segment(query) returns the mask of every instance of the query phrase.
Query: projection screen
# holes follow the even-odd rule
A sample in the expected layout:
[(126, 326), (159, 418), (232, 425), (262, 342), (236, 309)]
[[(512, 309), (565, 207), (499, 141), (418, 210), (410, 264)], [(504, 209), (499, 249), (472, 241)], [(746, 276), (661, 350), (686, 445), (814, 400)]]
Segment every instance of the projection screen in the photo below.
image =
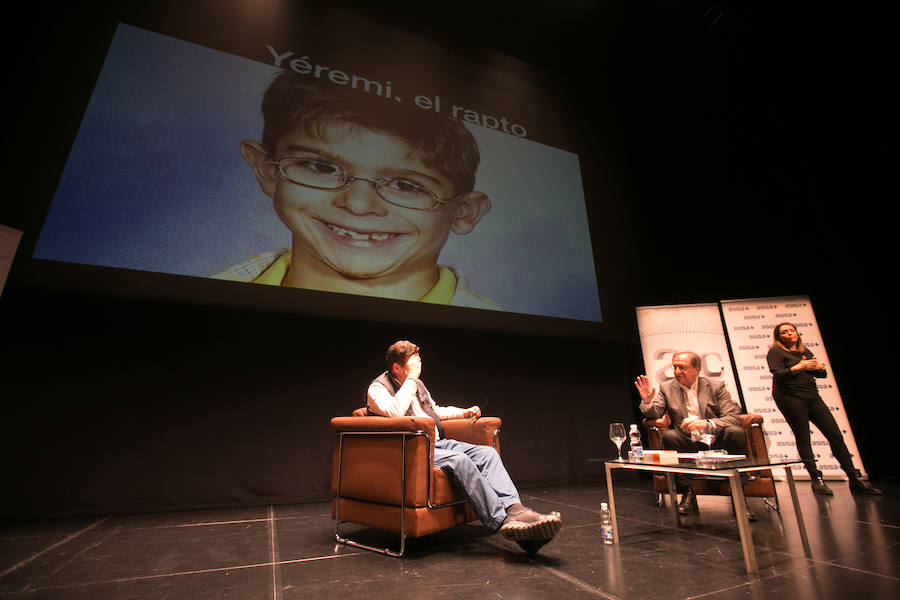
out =
[[(32, 255), (37, 259), (155, 273), (263, 284), (591, 322), (603, 321), (579, 155), (530, 138), (529, 124), (486, 113), (435, 92), (435, 87), (370, 76), (364, 64), (329, 64), (275, 42), (262, 44), (266, 61), (251, 59), (126, 24), (119, 23)], [(323, 110), (323, 122), (288, 123), (278, 134), (283, 147), (263, 148), (263, 97), (279, 74), (302, 82), (327, 95), (355, 96), (356, 106), (377, 116), (374, 125)], [(462, 170), (445, 139), (431, 142), (438, 149), (422, 150), (421, 143), (378, 125), (378, 117), (388, 112), (416, 135), (419, 120), (434, 117), (476, 146), (477, 168), (471, 189), (454, 186), (449, 173)], [(434, 199), (433, 207), (400, 205), (411, 191)], [(303, 168), (329, 180), (296, 183)], [(277, 162), (285, 158), (299, 158), (300, 164)], [(248, 157), (257, 148), (257, 163)]]

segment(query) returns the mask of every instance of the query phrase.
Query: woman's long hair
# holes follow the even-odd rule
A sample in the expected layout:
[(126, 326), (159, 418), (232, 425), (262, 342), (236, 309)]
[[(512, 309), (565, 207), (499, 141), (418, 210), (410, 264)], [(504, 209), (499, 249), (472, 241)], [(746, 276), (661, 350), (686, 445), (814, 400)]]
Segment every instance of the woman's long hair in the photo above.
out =
[(782, 322), (775, 326), (773, 335), (774, 341), (774, 345), (779, 347), (789, 352), (798, 352), (802, 354), (806, 352), (806, 349), (798, 332), (798, 338), (796, 351), (791, 350), (784, 345), (781, 341), (779, 333), (782, 326), (792, 326), (797, 331), (796, 327), (793, 323), (787, 322)]

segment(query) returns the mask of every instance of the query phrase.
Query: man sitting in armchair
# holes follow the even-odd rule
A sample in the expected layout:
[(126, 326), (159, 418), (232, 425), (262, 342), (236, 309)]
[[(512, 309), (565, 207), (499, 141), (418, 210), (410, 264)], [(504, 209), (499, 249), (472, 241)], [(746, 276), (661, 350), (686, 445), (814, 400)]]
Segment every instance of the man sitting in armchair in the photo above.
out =
[(478, 406), (465, 409), (449, 406), (438, 406), (420, 379), (422, 364), (418, 346), (408, 341), (398, 341), (389, 347), (386, 356), (388, 370), (373, 380), (367, 390), (367, 409), (370, 414), (388, 417), (406, 416), (425, 416), (433, 418), (435, 425), (434, 464), (446, 473), (466, 498), (485, 528), (494, 531), (499, 530), (504, 537), (521, 543), (525, 542), (548, 543), (562, 527), (560, 513), (540, 514), (522, 505), (516, 488), (494, 448), (444, 438), (440, 419), (477, 418), (482, 415)]
[[(705, 430), (714, 433), (715, 437), (710, 447), (726, 449), (730, 454), (748, 454), (747, 438), (739, 420), (740, 408), (732, 399), (723, 381), (715, 381), (699, 376), (702, 358), (694, 352), (679, 352), (674, 355), (672, 362), (675, 379), (662, 383), (658, 392), (645, 375), (640, 375), (634, 383), (641, 398), (640, 408), (646, 419), (658, 419), (668, 414), (672, 426), (661, 435), (664, 448), (681, 452), (697, 452), (702, 448), (691, 437), (692, 432)], [(688, 476), (678, 476), (677, 486), (685, 490), (678, 508), (680, 513), (685, 514), (699, 510), (694, 489)], [(757, 519), (749, 507), (746, 514), (751, 521)]]

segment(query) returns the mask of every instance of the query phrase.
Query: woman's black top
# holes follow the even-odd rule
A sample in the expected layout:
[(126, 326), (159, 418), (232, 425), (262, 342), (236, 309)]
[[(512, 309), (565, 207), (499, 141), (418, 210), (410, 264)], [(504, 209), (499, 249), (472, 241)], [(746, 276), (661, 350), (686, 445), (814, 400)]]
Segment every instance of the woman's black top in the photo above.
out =
[(773, 376), (773, 397), (777, 398), (784, 395), (788, 395), (808, 399), (814, 399), (819, 397), (815, 379), (826, 377), (826, 370), (793, 372), (789, 369), (804, 359), (809, 359), (814, 357), (813, 353), (807, 349), (802, 353), (788, 351), (778, 346), (772, 346), (767, 355), (768, 366)]

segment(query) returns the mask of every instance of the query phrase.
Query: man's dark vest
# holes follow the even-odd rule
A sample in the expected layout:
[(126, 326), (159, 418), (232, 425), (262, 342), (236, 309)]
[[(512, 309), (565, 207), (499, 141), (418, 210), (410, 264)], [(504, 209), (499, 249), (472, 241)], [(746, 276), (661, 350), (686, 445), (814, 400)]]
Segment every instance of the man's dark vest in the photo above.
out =
[[(416, 394), (423, 411), (434, 420), (438, 431), (439, 439), (444, 439), (444, 431), (439, 418), (435, 410), (435, 404), (424, 384), (420, 380), (416, 380), (417, 388)], [(399, 388), (395, 384), (394, 380), (390, 375), (387, 371), (373, 381), (381, 384), (395, 396)], [(411, 404), (406, 413), (407, 416), (413, 416), (413, 408)]]

